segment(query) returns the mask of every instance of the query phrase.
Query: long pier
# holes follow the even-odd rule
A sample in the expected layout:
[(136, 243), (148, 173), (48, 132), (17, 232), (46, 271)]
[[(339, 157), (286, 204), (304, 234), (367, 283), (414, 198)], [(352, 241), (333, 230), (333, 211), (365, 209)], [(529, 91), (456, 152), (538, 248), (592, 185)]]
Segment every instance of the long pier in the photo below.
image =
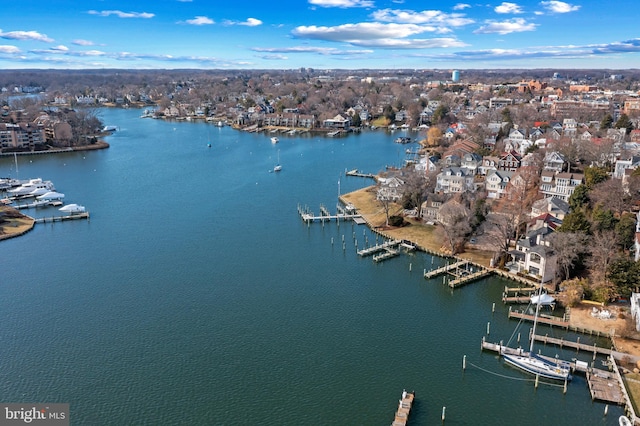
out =
[(84, 212), (82, 213), (75, 214), (60, 216), (47, 217), (39, 218), (35, 219), (35, 223), (42, 223), (57, 222), (71, 220), (85, 219), (89, 219), (89, 212)]

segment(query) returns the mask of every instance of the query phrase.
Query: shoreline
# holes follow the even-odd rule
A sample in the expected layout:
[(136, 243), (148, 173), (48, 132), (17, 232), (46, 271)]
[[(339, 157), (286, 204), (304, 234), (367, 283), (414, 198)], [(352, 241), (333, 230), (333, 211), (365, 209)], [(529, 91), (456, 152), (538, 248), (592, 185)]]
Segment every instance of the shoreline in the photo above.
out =
[(100, 140), (93, 144), (82, 146), (63, 148), (52, 149), (39, 151), (26, 151), (4, 152), (0, 153), (0, 157), (18, 155), (39, 155), (52, 154), (67, 153), (79, 151), (86, 151), (104, 149), (111, 147), (107, 142)]
[(34, 228), (35, 220), (29, 216), (23, 214), (13, 207), (7, 206), (0, 206), (0, 218), (3, 218), (7, 214), (9, 214), (9, 218), (5, 221), (0, 222), (0, 241), (1, 241), (21, 236), (29, 232)]

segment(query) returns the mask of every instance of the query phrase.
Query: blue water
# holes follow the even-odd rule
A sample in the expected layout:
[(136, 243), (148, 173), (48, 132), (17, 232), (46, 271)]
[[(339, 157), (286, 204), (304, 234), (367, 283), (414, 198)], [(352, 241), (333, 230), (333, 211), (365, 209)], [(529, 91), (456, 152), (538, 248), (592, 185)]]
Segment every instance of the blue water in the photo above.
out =
[[(141, 119), (137, 110), (100, 109), (103, 123), (120, 127), (108, 140), (109, 150), (43, 156), (19, 156), (17, 172), (12, 158), (0, 157), (0, 175), (49, 178), (68, 201), (87, 206), (91, 220), (39, 225), (25, 236), (1, 242), (0, 287), (0, 400), (7, 402), (70, 402), (72, 425), (166, 424), (213, 425), (364, 425), (391, 424), (402, 389), (417, 391), (409, 425), (441, 424), (442, 407), (446, 407), (446, 424), (461, 425), (616, 424), (620, 409), (612, 406), (604, 417), (605, 404), (592, 403), (584, 377), (577, 375), (564, 396), (561, 388), (546, 386), (535, 389), (530, 377), (503, 364), (495, 355), (479, 351), (490, 321), (490, 341), (508, 340), (517, 324), (507, 319), (507, 308), (499, 301), (506, 282), (492, 277), (452, 292), (441, 280), (425, 281), (421, 272), (445, 262), (422, 253), (406, 255), (378, 264), (356, 255), (356, 247), (375, 244), (377, 238), (365, 227), (348, 223), (305, 226), (297, 214), (298, 203), (318, 213), (321, 202), (334, 212), (338, 195), (371, 184), (366, 179), (343, 176), (346, 169), (374, 172), (402, 164), (407, 146), (392, 143), (399, 133), (369, 132), (338, 139), (310, 136), (280, 136), (279, 144), (272, 144), (267, 134), (251, 134), (205, 124)], [(571, 359), (577, 354), (541, 346), (544, 353)], [(51, 216), (56, 210), (29, 210), (33, 216)], [(272, 173), (279, 154), (283, 172)], [(462, 356), (467, 355), (467, 371), (462, 371)]]

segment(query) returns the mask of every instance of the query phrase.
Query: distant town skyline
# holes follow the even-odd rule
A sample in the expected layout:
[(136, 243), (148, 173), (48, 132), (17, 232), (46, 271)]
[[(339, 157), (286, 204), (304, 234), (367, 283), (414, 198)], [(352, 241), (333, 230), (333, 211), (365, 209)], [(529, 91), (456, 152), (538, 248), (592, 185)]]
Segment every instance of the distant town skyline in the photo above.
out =
[(95, 68), (144, 69), (152, 68), (241, 69), (292, 69), (306, 67), (321, 69), (475, 69), (526, 68), (565, 69), (579, 68), (626, 69), (640, 67), (640, 38), (637, 28), (636, 0), (622, 0), (608, 4), (593, 0), (558, 1), (554, 0), (477, 3), (454, 1), (427, 2), (412, 0), (283, 0), (276, 2), (211, 2), (203, 0), (117, 1), (95, 1), (77, 2), (70, 0), (50, 2), (35, 0), (27, 3), (11, 2), (3, 5), (3, 18), (0, 24), (0, 67), (7, 69), (47, 68), (72, 69)]

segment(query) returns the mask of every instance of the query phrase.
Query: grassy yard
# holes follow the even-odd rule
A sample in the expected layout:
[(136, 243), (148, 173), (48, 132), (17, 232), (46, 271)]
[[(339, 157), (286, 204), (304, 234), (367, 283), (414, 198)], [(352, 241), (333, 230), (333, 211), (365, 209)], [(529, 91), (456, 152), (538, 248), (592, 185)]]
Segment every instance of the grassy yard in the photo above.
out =
[[(371, 227), (376, 229), (390, 238), (408, 240), (428, 250), (441, 253), (447, 255), (446, 245), (442, 235), (442, 231), (435, 226), (424, 224), (421, 220), (407, 219), (408, 225), (401, 227), (387, 227), (385, 211), (382, 206), (376, 199), (375, 187), (371, 186), (342, 196), (343, 201), (354, 205), (359, 213), (365, 218)], [(478, 250), (469, 250), (457, 255), (483, 265), (487, 267), (494, 253)], [(393, 203), (389, 211), (389, 216), (401, 214), (402, 206)]]

